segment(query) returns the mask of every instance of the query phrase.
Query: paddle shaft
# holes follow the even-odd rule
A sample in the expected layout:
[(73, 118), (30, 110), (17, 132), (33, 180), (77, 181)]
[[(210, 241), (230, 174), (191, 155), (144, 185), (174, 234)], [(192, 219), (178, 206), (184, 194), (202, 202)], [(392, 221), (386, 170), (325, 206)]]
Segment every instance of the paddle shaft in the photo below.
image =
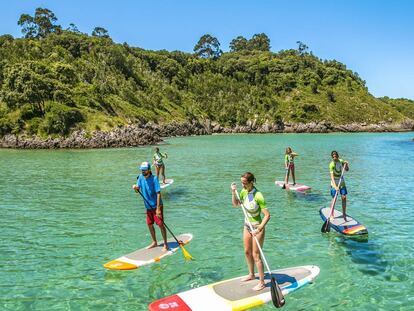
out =
[[(253, 233), (254, 230), (252, 225), (248, 218), (248, 216), (245, 208), (242, 202), (241, 201), (238, 193), (236, 189), (235, 191), (236, 197), (240, 203), (243, 212), (246, 220), (252, 233)], [(262, 258), (264, 262), (269, 275), (272, 275), (268, 264), (261, 247), (259, 242), (256, 236), (254, 235), (253, 235)]]
[[(179, 241), (169, 228), (164, 221), (162, 217), (161, 220), (163, 224), (167, 229), (171, 235), (172, 235), (176, 242), (180, 245), (183, 243)], [(151, 207), (151, 205), (148, 201), (143, 195), (140, 191), (139, 189), (137, 190), (138, 192), (146, 203)]]
[(289, 166), (289, 162), (288, 165), (287, 169), (284, 170), (286, 171), (285, 176), (284, 183), (282, 187), (283, 188), (285, 189), (286, 188), (286, 184), (288, 184), (288, 180), (289, 168), (290, 170)]

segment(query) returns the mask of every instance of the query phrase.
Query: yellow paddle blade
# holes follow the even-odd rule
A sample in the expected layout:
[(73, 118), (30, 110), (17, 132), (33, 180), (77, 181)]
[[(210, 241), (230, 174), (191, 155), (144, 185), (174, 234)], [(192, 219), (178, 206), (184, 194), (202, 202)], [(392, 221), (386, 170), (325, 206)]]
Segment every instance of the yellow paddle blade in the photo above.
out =
[(194, 259), (183, 246), (184, 245), (180, 245), (180, 247), (183, 253), (183, 255), (186, 261), (187, 260), (192, 260)]

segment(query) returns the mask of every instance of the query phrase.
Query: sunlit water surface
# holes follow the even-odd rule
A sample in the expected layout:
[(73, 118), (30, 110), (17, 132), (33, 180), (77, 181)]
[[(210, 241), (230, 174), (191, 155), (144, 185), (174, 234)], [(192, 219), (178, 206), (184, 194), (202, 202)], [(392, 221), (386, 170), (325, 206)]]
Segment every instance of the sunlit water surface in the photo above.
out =
[[(105, 262), (145, 246), (150, 242), (142, 201), (130, 188), (136, 179), (138, 162), (151, 159), (152, 147), (126, 149), (31, 151), (0, 150), (0, 206), (1, 210), (0, 271), (0, 310), (146, 310), (148, 304), (158, 298), (246, 273), (241, 236), (243, 219), (241, 211), (231, 207), (230, 182), (238, 180), (243, 171), (251, 171), (256, 175), (258, 188), (263, 192), (272, 217), (267, 227), (264, 251), (271, 269), (314, 264), (322, 269), (315, 283), (289, 295), (285, 310), (414, 310), (414, 219), (413, 196), (414, 150), (413, 133), (367, 134), (332, 134), (224, 135), (168, 139), (160, 148), (170, 156), (166, 161), (168, 177), (175, 179), (175, 183), (164, 192), (166, 222), (176, 234), (191, 232), (195, 238), (186, 248), (197, 260), (185, 263), (180, 252), (153, 265), (130, 271), (107, 271), (102, 266)], [(370, 239), (365, 242), (350, 240), (333, 233), (322, 235), (320, 229), (322, 222), (317, 210), (330, 203), (328, 165), (333, 148), (351, 163), (346, 177), (349, 194), (349, 213), (368, 227)], [(283, 179), (283, 154), (286, 146), (290, 146), (301, 155), (296, 160), (297, 181), (311, 186), (314, 190), (308, 195), (300, 195), (284, 191), (274, 185), (275, 179)], [(273, 310), (271, 304), (255, 310)]]

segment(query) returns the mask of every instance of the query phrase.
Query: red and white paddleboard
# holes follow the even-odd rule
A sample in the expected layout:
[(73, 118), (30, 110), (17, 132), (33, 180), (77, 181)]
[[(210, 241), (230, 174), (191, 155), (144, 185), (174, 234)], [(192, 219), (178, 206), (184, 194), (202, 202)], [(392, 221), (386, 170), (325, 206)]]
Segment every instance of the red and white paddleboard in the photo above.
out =
[[(249, 281), (241, 281), (243, 277), (239, 277), (223, 281), (193, 289), (152, 302), (147, 309), (150, 311), (209, 311), (213, 310), (220, 311), (227, 311), (244, 310), (267, 303), (271, 300), (270, 285), (270, 279), (267, 274), (265, 277), (266, 287), (260, 291), (256, 291), (252, 289), (258, 283), (258, 277), (256, 274), (256, 279)], [(311, 282), (316, 278), (320, 271), (319, 267), (315, 266), (301, 266), (272, 271), (272, 275), (274, 276), (282, 291), (284, 296), (303, 286)]]
[[(286, 184), (286, 189), (289, 190), (302, 192), (311, 190), (311, 187), (310, 187), (306, 185), (297, 183), (294, 186), (294, 184), (290, 182), (291, 183)], [(278, 186), (283, 188), (284, 182), (285, 181), (275, 181), (275, 184)]]

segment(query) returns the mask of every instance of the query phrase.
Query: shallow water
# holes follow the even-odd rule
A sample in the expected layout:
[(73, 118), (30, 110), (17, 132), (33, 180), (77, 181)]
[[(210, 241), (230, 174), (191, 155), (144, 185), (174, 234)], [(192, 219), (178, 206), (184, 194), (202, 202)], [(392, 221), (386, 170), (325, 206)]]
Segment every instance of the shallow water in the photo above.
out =
[[(195, 238), (186, 248), (197, 260), (185, 263), (180, 252), (153, 265), (130, 271), (108, 271), (101, 266), (106, 262), (149, 244), (143, 204), (131, 188), (137, 174), (137, 163), (151, 158), (151, 148), (92, 150), (25, 151), (0, 150), (0, 207), (1, 211), (0, 272), (0, 310), (146, 310), (148, 303), (161, 297), (246, 273), (241, 237), (243, 217), (241, 211), (231, 207), (229, 185), (245, 171), (252, 171), (257, 177), (257, 186), (264, 194), (272, 217), (267, 227), (264, 251), (271, 269), (301, 265), (316, 264), (322, 269), (315, 283), (289, 295), (285, 310), (414, 310), (414, 227), (413, 194), (414, 150), (413, 133), (371, 134), (354, 134), (223, 135), (169, 139), (160, 149), (168, 154), (166, 174), (176, 182), (164, 192), (166, 222), (175, 233), (193, 232)], [(338, 150), (341, 156), (350, 161), (350, 170), (346, 177), (348, 192), (348, 213), (369, 227), (369, 241), (354, 241), (332, 233), (324, 235), (319, 232), (322, 222), (318, 213), (320, 207), (330, 205), (328, 165), (332, 148)], [(308, 195), (289, 193), (274, 185), (274, 179), (283, 179), (283, 152), (288, 145), (301, 155), (296, 160), (297, 181), (311, 186), (314, 190)], [(254, 310), (273, 310), (271, 304)]]

